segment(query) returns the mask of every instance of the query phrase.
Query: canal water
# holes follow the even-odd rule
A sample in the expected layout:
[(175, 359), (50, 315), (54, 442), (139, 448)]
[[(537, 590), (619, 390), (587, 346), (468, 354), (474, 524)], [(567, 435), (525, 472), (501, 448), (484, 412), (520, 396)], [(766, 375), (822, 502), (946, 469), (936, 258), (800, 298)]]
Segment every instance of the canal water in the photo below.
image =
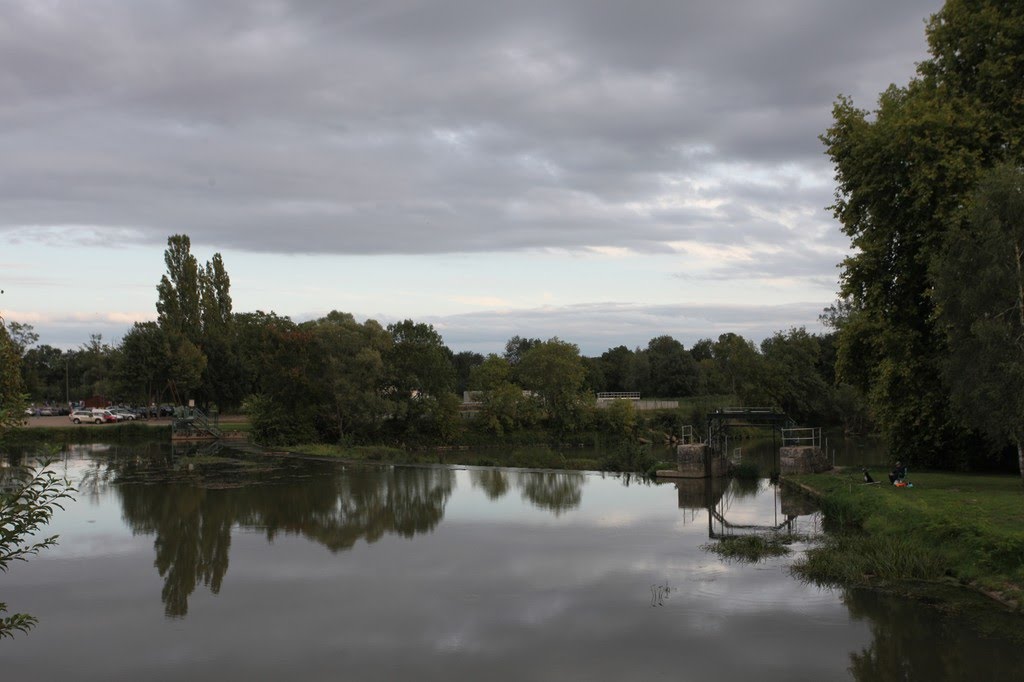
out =
[(783, 530), (801, 534), (820, 532), (820, 518), (809, 503), (765, 481), (651, 483), (630, 476), (460, 467), (377, 467), (259, 457), (230, 451), (186, 456), (163, 446), (73, 445), (54, 466), (72, 478), (79, 492), (47, 529), (60, 535), (60, 544), (0, 575), (0, 598), (11, 612), (31, 612), (40, 622), (30, 633), (0, 642), (3, 679), (20, 680), (743, 680), (1020, 680), (1024, 656), (1012, 636), (984, 635), (970, 625), (919, 603), (873, 592), (823, 589), (794, 580), (788, 569), (793, 556), (751, 564), (724, 561), (706, 547), (723, 535)]

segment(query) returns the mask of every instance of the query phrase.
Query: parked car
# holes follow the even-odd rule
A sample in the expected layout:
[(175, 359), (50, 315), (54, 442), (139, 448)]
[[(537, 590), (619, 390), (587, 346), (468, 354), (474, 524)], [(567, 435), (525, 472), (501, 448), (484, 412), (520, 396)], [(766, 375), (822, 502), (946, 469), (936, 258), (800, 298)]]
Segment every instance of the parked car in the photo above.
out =
[(115, 423), (121, 421), (114, 413), (109, 410), (94, 409), (93, 412), (94, 415), (99, 417), (103, 423)]
[(95, 423), (97, 424), (104, 423), (105, 419), (102, 414), (96, 414), (101, 411), (94, 412), (93, 410), (73, 410), (69, 416), (69, 418), (74, 424), (89, 423)]
[(120, 407), (116, 407), (109, 410), (114, 416), (118, 418), (118, 421), (131, 421), (135, 419), (137, 415), (132, 411), (126, 408)]

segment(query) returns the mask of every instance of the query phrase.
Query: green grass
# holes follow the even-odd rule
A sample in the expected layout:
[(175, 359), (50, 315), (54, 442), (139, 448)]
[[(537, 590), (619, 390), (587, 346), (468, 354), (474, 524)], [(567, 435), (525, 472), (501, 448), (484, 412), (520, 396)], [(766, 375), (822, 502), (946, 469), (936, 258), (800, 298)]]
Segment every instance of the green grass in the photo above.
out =
[(885, 584), (913, 581), (959, 584), (977, 589), (1019, 609), (1024, 602), (1024, 491), (1019, 477), (944, 473), (911, 473), (912, 488), (861, 484), (859, 474), (850, 473), (791, 476), (787, 480), (804, 485), (819, 494), (827, 525), (836, 530), (794, 567), (798, 575), (813, 581), (842, 585)]
[(734, 561), (742, 563), (758, 563), (770, 557), (782, 556), (791, 552), (787, 545), (794, 539), (778, 535), (743, 535), (723, 538), (716, 542), (701, 545), (701, 549), (714, 553), (728, 561)]
[(132, 442), (149, 441), (170, 441), (170, 426), (153, 426), (141, 423), (102, 424), (76, 425), (69, 422), (67, 426), (22, 428), (6, 434), (3, 443), (13, 445), (48, 443)]
[(224, 433), (236, 432), (247, 433), (251, 432), (252, 428), (251, 424), (247, 422), (228, 421), (230, 422), (221, 421), (217, 427)]

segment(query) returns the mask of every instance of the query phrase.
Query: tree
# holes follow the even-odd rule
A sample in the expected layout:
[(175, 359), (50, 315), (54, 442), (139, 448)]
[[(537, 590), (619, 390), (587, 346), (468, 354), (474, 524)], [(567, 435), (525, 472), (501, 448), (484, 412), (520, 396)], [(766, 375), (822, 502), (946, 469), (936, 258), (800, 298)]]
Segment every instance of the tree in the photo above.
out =
[(25, 399), (20, 364), (20, 354), (16, 345), (9, 336), (2, 317), (0, 317), (0, 441), (8, 431), (17, 427), (24, 421)]
[(81, 389), (86, 395), (82, 397), (97, 395), (110, 396), (114, 393), (118, 380), (116, 367), (119, 363), (114, 349), (108, 344), (104, 342), (101, 334), (91, 334), (88, 343), (82, 345), (76, 354), (77, 379)]
[[(37, 470), (21, 467), (4, 471), (4, 485), (0, 494), (0, 572), (6, 572), (13, 561), (27, 561), (29, 557), (57, 543), (57, 535), (38, 539), (37, 533), (48, 524), (55, 510), (62, 507), (60, 501), (71, 498), (71, 494), (74, 490), (69, 481), (46, 468), (45, 464)], [(37, 619), (27, 614), (16, 613), (6, 617), (0, 616), (0, 638), (13, 638), (15, 632), (26, 632), (37, 624)], [(8, 604), (0, 602), (0, 614), (6, 613)]]
[[(0, 568), (0, 572), (6, 572), (11, 561), (22, 561), (57, 542), (56, 536), (36, 540), (36, 533), (48, 523), (55, 509), (60, 507), (61, 500), (69, 498), (73, 491), (67, 479), (59, 477), (44, 466), (35, 471), (22, 467), (0, 469)], [(22, 425), (24, 408), (18, 347), (8, 334), (2, 317), (0, 317), (0, 442), (6, 434)], [(0, 638), (12, 637), (15, 632), (28, 632), (38, 621), (30, 615), (17, 613), (5, 617), (0, 615)], [(6, 613), (7, 604), (0, 602), (0, 614)]]
[(452, 363), (455, 374), (455, 392), (459, 395), (468, 390), (473, 369), (481, 364), (485, 359), (482, 354), (470, 351), (463, 351), (455, 354), (452, 358)]
[(239, 365), (239, 395), (248, 396), (262, 393), (272, 388), (274, 382), (268, 378), (273, 371), (274, 350), (284, 331), (293, 329), (297, 326), (288, 318), (257, 310), (253, 312), (236, 314), (234, 318), (237, 340), (236, 352)]
[(944, 369), (954, 405), (967, 423), (983, 431), (1000, 446), (1008, 440), (1016, 444), (1021, 475), (1024, 480), (1024, 170), (1013, 164), (1004, 162), (984, 175), (975, 196), (968, 226), (951, 232), (946, 250), (933, 267), (938, 317), (947, 335), (950, 352)]
[(516, 370), (523, 388), (533, 391), (541, 397), (553, 425), (559, 432), (566, 433), (578, 430), (585, 423), (588, 407), (594, 396), (582, 392), (586, 371), (586, 367), (581, 357), (577, 346), (554, 337), (548, 341), (535, 344), (522, 357)]
[(538, 401), (525, 393), (521, 387), (508, 381), (500, 381), (489, 388), (483, 395), (481, 408), (477, 421), (488, 431), (498, 436), (536, 425), (540, 418), (540, 410)]
[(337, 433), (331, 433), (330, 440), (371, 435), (388, 410), (383, 394), (386, 382), (386, 371), (384, 359), (392, 344), (391, 335), (372, 319), (360, 325), (351, 314), (333, 311), (325, 317), (310, 323), (305, 323), (300, 327), (315, 330), (324, 389), (329, 398), (320, 405), (329, 409), (331, 419), (337, 424)]
[(393, 341), (386, 357), (393, 389), (407, 398), (416, 393), (426, 393), (435, 395), (453, 390), (455, 377), (451, 362), (451, 351), (444, 345), (442, 337), (435, 330), (432, 325), (405, 320), (387, 327)]
[(533, 339), (522, 337), (515, 335), (506, 342), (504, 358), (514, 367), (520, 362), (527, 351), (541, 343), (541, 339)]
[(733, 333), (721, 334), (712, 347), (713, 357), (712, 374), (716, 392), (732, 394), (743, 403), (757, 402), (764, 394), (759, 390), (762, 359), (753, 344), (741, 336)]
[(627, 390), (634, 357), (633, 351), (624, 345), (623, 345), (608, 350), (600, 356), (605, 382), (604, 390), (614, 392), (622, 392)]
[(130, 399), (148, 404), (155, 402), (170, 375), (171, 353), (167, 337), (161, 328), (154, 322), (136, 322), (121, 341), (121, 362), (120, 373), (125, 392)]
[(761, 377), (760, 393), (769, 397), (772, 403), (781, 407), (786, 414), (803, 423), (820, 423), (826, 416), (829, 388), (819, 372), (818, 363), (820, 348), (818, 339), (810, 334), (804, 328), (794, 329), (784, 332), (778, 332), (761, 342), (764, 371)]
[(949, 391), (942, 378), (947, 336), (936, 327), (929, 266), (942, 250), (947, 235), (967, 218), (963, 209), (981, 171), (1006, 154), (1020, 156), (1024, 133), (1024, 84), (1020, 55), (1024, 52), (1024, 4), (1002, 0), (948, 0), (942, 10), (929, 20), (927, 32), (931, 57), (918, 66), (918, 76), (905, 87), (890, 86), (880, 97), (874, 113), (855, 108), (848, 98), (840, 98), (833, 109), (834, 123), (822, 138), (836, 170), (835, 214), (856, 253), (844, 260), (840, 294), (850, 300), (851, 311), (838, 336), (838, 378), (866, 393), (893, 455), (905, 461), (950, 467), (966, 463), (967, 444), (950, 408)]
[(442, 395), (453, 391), (455, 376), (451, 361), (452, 354), (432, 325), (405, 320), (387, 327), (393, 341), (385, 356), (385, 366), (388, 379), (388, 392), (394, 404), (395, 423), (404, 430), (403, 436), (412, 434), (415, 430), (414, 424), (422, 418), (430, 418), (434, 410), (449, 410), (451, 402), (440, 399)]
[(11, 340), (17, 348), (19, 355), (24, 355), (29, 348), (37, 343), (39, 339), (39, 335), (34, 332), (34, 327), (30, 324), (12, 321), (7, 324), (7, 329)]
[(164, 258), (166, 270), (157, 287), (158, 299), (156, 304), (159, 326), (166, 336), (170, 351), (170, 380), (182, 394), (196, 392), (203, 403), (214, 401), (222, 406), (237, 404), (244, 394), (242, 386), (242, 369), (238, 360), (229, 278), (219, 252), (201, 268), (191, 250), (190, 238), (186, 235), (173, 235), (168, 238)]
[(482, 363), (473, 368), (470, 373), (469, 388), (475, 391), (490, 391), (505, 383), (509, 383), (511, 376), (511, 366), (506, 359), (495, 354), (489, 354)]
[(692, 395), (697, 391), (699, 380), (699, 366), (682, 344), (670, 336), (664, 335), (650, 340), (646, 350), (649, 363), (649, 389), (652, 395), (662, 397), (679, 397)]
[(186, 235), (173, 235), (168, 238), (164, 258), (167, 270), (157, 287), (158, 295), (157, 307), (159, 324), (166, 332), (179, 334), (195, 345), (200, 342), (202, 328), (200, 280), (200, 270), (197, 260), (190, 250), (191, 245), (190, 238)]

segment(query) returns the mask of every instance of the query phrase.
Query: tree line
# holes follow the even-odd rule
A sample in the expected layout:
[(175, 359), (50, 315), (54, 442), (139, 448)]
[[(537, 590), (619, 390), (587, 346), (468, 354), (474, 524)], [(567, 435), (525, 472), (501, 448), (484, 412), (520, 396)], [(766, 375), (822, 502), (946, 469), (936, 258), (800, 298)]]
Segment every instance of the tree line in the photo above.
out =
[[(136, 323), (116, 345), (95, 336), (76, 350), (64, 351), (41, 343), (30, 324), (8, 323), (9, 337), (20, 361), (24, 390), (34, 402), (60, 403), (99, 394), (128, 405), (195, 400), (198, 405), (223, 411), (244, 409), (252, 415), (256, 437), (267, 443), (322, 442), (456, 442), (468, 430), (501, 438), (520, 431), (544, 430), (554, 441), (597, 428), (627, 435), (638, 421), (631, 407), (595, 411), (595, 393), (635, 391), (652, 398), (727, 396), (735, 403), (778, 406), (799, 421), (864, 429), (869, 426), (848, 387), (834, 385), (835, 334), (812, 335), (802, 328), (781, 331), (757, 345), (735, 333), (698, 341), (690, 348), (668, 335), (652, 338), (645, 347), (617, 346), (596, 357), (586, 357), (569, 341), (513, 336), (499, 355), (451, 351), (432, 325), (406, 320), (387, 325), (336, 311), (304, 323), (264, 311), (233, 312), (228, 271), (220, 254), (200, 265), (187, 235), (170, 236), (164, 256), (166, 269), (157, 286), (157, 321)], [(462, 401), (468, 391), (476, 404), (468, 419)]]

